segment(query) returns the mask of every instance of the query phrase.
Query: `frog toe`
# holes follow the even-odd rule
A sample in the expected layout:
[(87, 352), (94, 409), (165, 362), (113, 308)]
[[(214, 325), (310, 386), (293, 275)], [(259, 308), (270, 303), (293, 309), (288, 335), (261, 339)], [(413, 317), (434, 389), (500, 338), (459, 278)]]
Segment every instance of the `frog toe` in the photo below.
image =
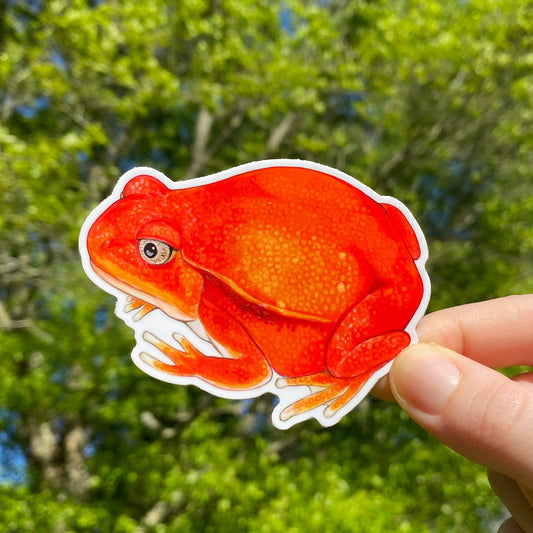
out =
[(170, 364), (166, 363), (155, 357), (145, 352), (141, 352), (139, 355), (140, 359), (146, 364), (155, 369), (161, 371), (171, 374), (178, 374), (178, 366), (174, 364)]
[(331, 418), (337, 414), (339, 410), (346, 406), (357, 394), (365, 382), (366, 381), (365, 377), (361, 377), (361, 379), (350, 380), (353, 382), (345, 389), (345, 391), (336, 398), (325, 408), (324, 413), (325, 418)]
[(145, 352), (141, 352), (139, 355), (140, 359), (145, 363), (150, 366), (156, 368), (156, 364), (157, 358), (154, 357)]
[[(148, 331), (143, 333), (143, 339), (161, 352), (174, 366), (179, 367), (183, 366), (186, 359), (197, 359), (204, 356), (188, 341), (183, 337), (174, 333), (173, 337), (179, 344), (181, 349), (176, 348), (168, 344), (150, 332)], [(147, 356), (152, 358), (154, 364), (151, 366), (159, 367), (162, 362), (156, 358), (149, 356)], [(165, 366), (173, 366), (168, 364)]]
[(297, 401), (282, 410), (280, 414), (280, 420), (284, 422), (297, 415), (308, 412), (316, 408), (326, 404), (344, 393), (346, 389), (346, 384), (338, 382), (332, 384)]

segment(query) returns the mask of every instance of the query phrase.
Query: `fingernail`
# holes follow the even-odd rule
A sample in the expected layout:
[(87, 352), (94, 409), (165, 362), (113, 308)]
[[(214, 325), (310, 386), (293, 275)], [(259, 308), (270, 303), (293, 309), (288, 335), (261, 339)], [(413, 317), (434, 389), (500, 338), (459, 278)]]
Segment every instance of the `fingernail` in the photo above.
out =
[(459, 382), (461, 374), (459, 369), (445, 353), (445, 349), (435, 345), (423, 344), (416, 344), (405, 349), (398, 357), (393, 366), (391, 373), (391, 386), (401, 405), (408, 411), (413, 408), (428, 414), (438, 414), (442, 409), (454, 391)]

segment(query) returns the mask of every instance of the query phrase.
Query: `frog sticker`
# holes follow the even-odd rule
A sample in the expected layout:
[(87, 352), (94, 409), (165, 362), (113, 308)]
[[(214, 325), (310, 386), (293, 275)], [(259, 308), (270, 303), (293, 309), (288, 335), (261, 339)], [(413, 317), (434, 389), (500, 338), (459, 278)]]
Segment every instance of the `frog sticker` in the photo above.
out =
[(395, 198), (380, 196), (362, 183), (335, 169), (307, 161), (271, 160), (251, 163), (209, 176), (175, 183), (156, 170), (145, 167), (131, 169), (120, 178), (111, 196), (90, 213), (80, 233), (80, 250), (85, 271), (98, 286), (117, 297), (116, 314), (135, 331), (136, 345), (132, 353), (133, 362), (143, 371), (160, 380), (181, 385), (193, 384), (217, 396), (233, 399), (251, 398), (269, 392), (280, 398), (271, 415), (276, 426), (283, 429), (313, 417), (324, 426), (332, 426), (357, 405), (379, 379), (387, 373), (399, 351), (417, 340), (415, 327), (428, 305), (430, 285), (425, 269), (427, 247), (422, 231), (407, 208)]

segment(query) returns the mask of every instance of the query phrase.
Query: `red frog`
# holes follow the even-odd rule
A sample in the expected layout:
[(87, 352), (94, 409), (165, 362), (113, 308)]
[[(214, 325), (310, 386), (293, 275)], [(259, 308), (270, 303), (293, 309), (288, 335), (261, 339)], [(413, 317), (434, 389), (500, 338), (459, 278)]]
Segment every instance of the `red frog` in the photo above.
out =
[(138, 328), (156, 308), (175, 321), (185, 322), (218, 351), (209, 354), (192, 341), (190, 335), (175, 335), (179, 348), (163, 340), (147, 322), (142, 328), (137, 364), (156, 377), (176, 383), (194, 383), (218, 395), (233, 398), (252, 397), (269, 390), (281, 398), (272, 418), (279, 428), (314, 416), (325, 426), (333, 424), (360, 401), (377, 380), (389, 370), (392, 361), (404, 347), (417, 340), (413, 329), (424, 312), (429, 298), (429, 281), (424, 269), (428, 250), (422, 233), (409, 211), (394, 198), (383, 197), (340, 171), (306, 161), (274, 160), (248, 164), (213, 176), (175, 183), (149, 167), (133, 169), (121, 178), (112, 196), (92, 213), (84, 225), (79, 242), (85, 267), (92, 279), (109, 292), (130, 295), (124, 314), (135, 310)]

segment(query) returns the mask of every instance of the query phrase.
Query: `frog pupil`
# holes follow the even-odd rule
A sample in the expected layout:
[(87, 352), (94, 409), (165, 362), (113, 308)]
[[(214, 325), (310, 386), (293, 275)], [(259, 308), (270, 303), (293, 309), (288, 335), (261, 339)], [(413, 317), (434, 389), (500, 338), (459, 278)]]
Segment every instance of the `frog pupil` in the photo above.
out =
[(147, 243), (144, 248), (144, 251), (145, 255), (149, 258), (153, 258), (157, 255), (158, 251), (157, 246), (153, 243)]

